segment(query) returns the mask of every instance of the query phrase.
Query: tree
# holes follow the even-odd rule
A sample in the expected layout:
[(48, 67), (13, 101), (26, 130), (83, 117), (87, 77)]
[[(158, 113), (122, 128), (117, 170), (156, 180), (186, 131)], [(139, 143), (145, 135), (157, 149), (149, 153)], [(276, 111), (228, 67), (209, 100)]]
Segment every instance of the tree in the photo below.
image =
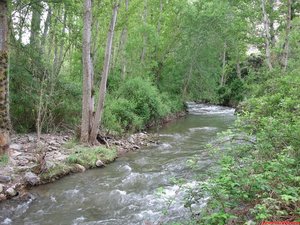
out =
[(270, 42), (271, 38), (270, 31), (270, 24), (268, 15), (266, 9), (266, 4), (265, 0), (261, 0), (261, 5), (263, 16), (263, 20), (265, 36), (266, 59), (269, 70), (272, 70), (273, 68), (272, 62), (271, 59), (271, 51)]
[(91, 49), (91, 38), (92, 16), (92, 0), (85, 0), (84, 5), (84, 17), (83, 40), (83, 55), (82, 53), (83, 61), (83, 87), (82, 110), (81, 133), (81, 143), (88, 143), (90, 135), (90, 128), (92, 117), (90, 110), (92, 102), (91, 99), (92, 86), (91, 88), (92, 80), (92, 72)]
[(112, 52), (112, 47), (114, 34), (118, 11), (119, 5), (117, 2), (114, 6), (108, 34), (106, 47), (105, 54), (104, 64), (102, 73), (100, 86), (98, 103), (94, 118), (90, 136), (90, 143), (95, 144), (96, 144), (97, 140), (96, 140), (98, 132), (99, 126), (101, 123), (101, 119), (103, 112), (104, 108), (104, 104), (106, 92), (107, 80), (109, 72), (111, 56)]
[(292, 11), (292, 0), (287, 0), (287, 13), (286, 26), (285, 39), (283, 53), (283, 67), (284, 71), (286, 71), (288, 66), (289, 50), (289, 37), (291, 30)]
[(8, 21), (7, 17), (8, 11), (8, 4), (6, 0), (1, 0), (0, 3), (0, 155), (4, 153), (9, 144), (10, 140), (9, 138), (10, 126), (9, 112), (8, 93), (9, 95), (8, 84), (9, 80), (8, 79)]

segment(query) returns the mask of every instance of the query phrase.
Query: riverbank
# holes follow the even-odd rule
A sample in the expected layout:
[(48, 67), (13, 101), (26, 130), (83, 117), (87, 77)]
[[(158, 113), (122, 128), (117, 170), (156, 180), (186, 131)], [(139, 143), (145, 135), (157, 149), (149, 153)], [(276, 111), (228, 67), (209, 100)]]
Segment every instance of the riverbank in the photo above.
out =
[[(52, 182), (70, 174), (83, 172), (88, 169), (106, 167), (104, 166), (116, 160), (116, 158), (129, 152), (137, 150), (144, 146), (155, 144), (157, 138), (154, 134), (150, 134), (146, 132), (140, 132), (120, 138), (109, 136), (98, 136), (99, 146), (92, 147), (80, 145), (76, 140), (74, 133), (52, 134), (43, 134), (38, 141), (37, 134), (23, 134), (13, 135), (11, 139), (11, 143), (8, 150), (8, 154), (0, 159), (0, 202), (10, 199), (15, 198), (23, 199), (28, 197), (28, 191), (31, 187)], [(157, 124), (161, 126), (186, 115), (186, 111), (181, 111), (164, 118)], [(152, 127), (156, 124), (150, 124), (148, 128)]]
[(141, 147), (155, 143), (155, 135), (151, 135), (145, 132), (133, 134), (119, 139), (111, 137), (102, 137), (102, 145), (92, 147), (88, 147), (80, 145), (74, 140), (72, 134), (43, 134), (38, 141), (36, 134), (14, 135), (12, 138), (11, 144), (8, 150), (8, 155), (3, 157), (0, 164), (0, 202), (12, 198), (26, 198), (30, 187), (52, 182), (68, 174), (84, 172), (87, 169), (105, 167), (105, 165), (111, 163), (119, 156), (127, 152), (137, 150)]

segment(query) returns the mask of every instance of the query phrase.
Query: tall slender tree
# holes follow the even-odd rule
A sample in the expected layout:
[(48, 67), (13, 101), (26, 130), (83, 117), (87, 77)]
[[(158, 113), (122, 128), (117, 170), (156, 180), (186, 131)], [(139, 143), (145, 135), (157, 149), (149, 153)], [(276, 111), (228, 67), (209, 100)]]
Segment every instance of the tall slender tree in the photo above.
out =
[(119, 6), (119, 2), (115, 4), (113, 10), (110, 26), (107, 38), (107, 42), (106, 46), (104, 63), (103, 68), (100, 86), (98, 103), (94, 118), (90, 136), (90, 143), (95, 144), (96, 144), (97, 140), (96, 140), (98, 132), (99, 127), (101, 123), (101, 120), (104, 108), (104, 104), (106, 92), (107, 80), (109, 72), (111, 58), (112, 52), (112, 47), (115, 28)]
[(8, 77), (8, 21), (7, 17), (8, 11), (8, 4), (7, 0), (1, 0), (0, 3), (0, 155), (4, 153), (9, 144), (10, 140), (9, 136), (10, 128), (9, 108), (8, 97), (9, 91), (8, 86), (9, 82)]
[(283, 53), (283, 67), (284, 71), (286, 71), (288, 66), (289, 50), (289, 37), (291, 30), (292, 11), (292, 5), (293, 1), (291, 0), (287, 0), (287, 11), (286, 28), (285, 39)]
[(82, 110), (81, 133), (81, 143), (88, 143), (89, 141), (90, 133), (91, 115), (90, 111), (91, 107), (91, 96), (92, 86), (91, 88), (92, 80), (92, 75), (91, 44), (91, 39), (92, 17), (92, 0), (84, 0), (84, 17), (83, 40), (83, 87)]
[(263, 20), (265, 36), (266, 60), (268, 66), (271, 71), (273, 68), (271, 57), (271, 49), (270, 42), (271, 38), (270, 31), (270, 24), (268, 15), (266, 9), (266, 2), (265, 0), (261, 0), (261, 5), (263, 16)]

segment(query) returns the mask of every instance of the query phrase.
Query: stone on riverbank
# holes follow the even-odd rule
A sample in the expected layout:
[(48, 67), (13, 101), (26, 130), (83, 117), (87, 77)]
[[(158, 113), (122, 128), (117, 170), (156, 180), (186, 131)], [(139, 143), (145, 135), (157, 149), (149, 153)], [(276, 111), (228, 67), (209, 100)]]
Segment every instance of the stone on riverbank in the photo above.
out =
[(40, 178), (35, 174), (31, 172), (27, 172), (24, 177), (25, 178), (25, 182), (33, 186), (38, 185), (40, 182)]
[(7, 189), (6, 192), (8, 196), (13, 197), (17, 195), (18, 194), (16, 190), (13, 188), (11, 187)]
[(12, 179), (10, 176), (0, 175), (0, 183), (9, 183)]
[(104, 167), (105, 165), (101, 160), (97, 160), (96, 165), (98, 167)]

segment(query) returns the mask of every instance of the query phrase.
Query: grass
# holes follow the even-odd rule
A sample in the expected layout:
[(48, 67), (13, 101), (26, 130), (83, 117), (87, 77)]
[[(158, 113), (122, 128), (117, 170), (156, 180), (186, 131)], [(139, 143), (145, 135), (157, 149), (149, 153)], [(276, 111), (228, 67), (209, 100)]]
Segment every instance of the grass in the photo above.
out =
[(86, 168), (86, 169), (91, 168), (95, 168), (97, 160), (101, 160), (103, 163), (107, 163), (111, 162), (115, 160), (117, 156), (117, 151), (114, 149), (109, 149), (102, 147), (86, 147), (78, 144), (75, 140), (71, 140), (63, 146), (68, 149), (71, 153), (67, 158), (65, 162), (57, 164), (41, 175), (41, 179), (43, 183), (47, 183), (58, 179), (68, 174), (73, 173), (79, 172), (82, 170), (78, 166), (78, 164)]
[(0, 166), (4, 166), (8, 164), (9, 160), (9, 156), (7, 154), (3, 154), (5, 155), (0, 156)]
[(77, 146), (73, 148), (73, 152), (67, 159), (68, 163), (73, 164), (79, 164), (87, 168), (92, 168), (96, 167), (96, 163), (98, 159), (105, 163), (110, 162), (115, 160), (117, 156), (117, 151), (114, 149), (109, 149), (102, 147), (91, 147)]

